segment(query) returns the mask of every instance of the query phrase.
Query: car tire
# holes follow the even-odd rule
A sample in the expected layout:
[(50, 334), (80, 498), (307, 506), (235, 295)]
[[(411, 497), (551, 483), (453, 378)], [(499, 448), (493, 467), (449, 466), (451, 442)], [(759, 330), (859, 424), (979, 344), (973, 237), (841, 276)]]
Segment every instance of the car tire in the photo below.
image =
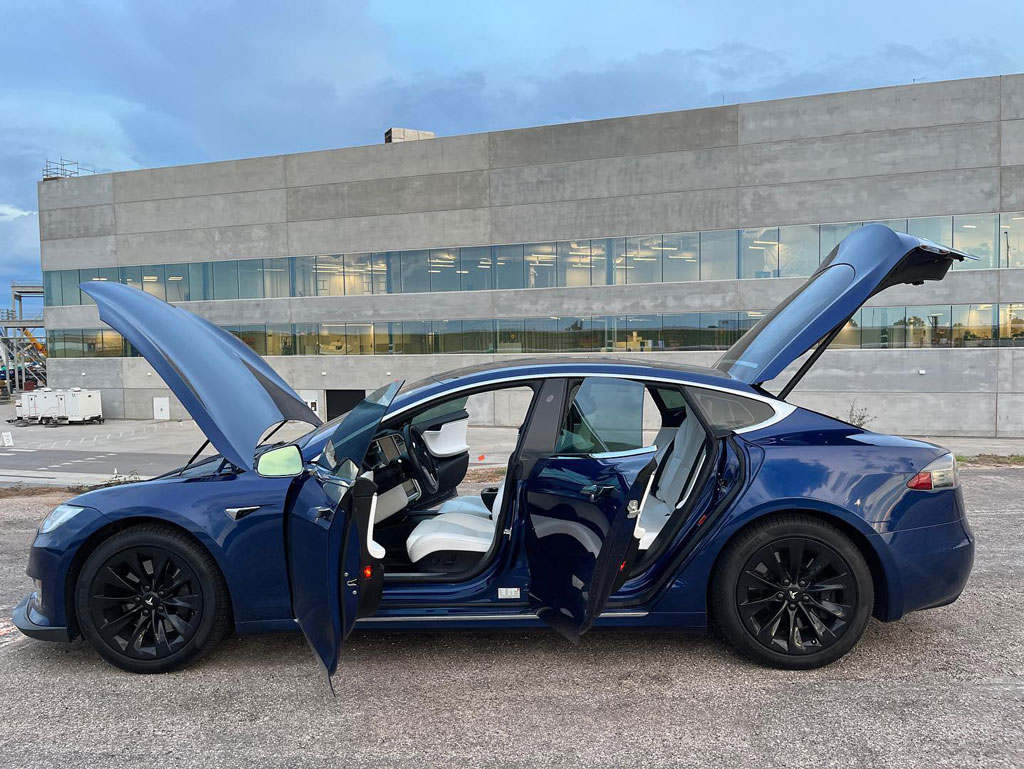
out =
[(224, 578), (212, 556), (186, 533), (161, 524), (141, 524), (117, 532), (101, 543), (87, 558), (76, 582), (75, 598), (76, 616), (83, 636), (104, 659), (123, 670), (138, 673), (161, 673), (182, 668), (194, 662), (226, 634), (230, 621), (229, 596)]
[(874, 592), (871, 572), (861, 550), (837, 527), (810, 515), (794, 513), (770, 516), (744, 529), (725, 546), (713, 571), (709, 600), (712, 621), (737, 650), (761, 664), (786, 669), (811, 669), (828, 665), (849, 652), (861, 637), (873, 610)]

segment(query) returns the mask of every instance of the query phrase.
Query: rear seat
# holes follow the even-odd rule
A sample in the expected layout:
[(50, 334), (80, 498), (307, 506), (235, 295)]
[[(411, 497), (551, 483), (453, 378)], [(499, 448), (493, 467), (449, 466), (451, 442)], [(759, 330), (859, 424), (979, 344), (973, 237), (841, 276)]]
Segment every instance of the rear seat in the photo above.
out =
[[(641, 512), (639, 524), (643, 531), (639, 546), (642, 551), (648, 549), (665, 525), (678, 505), (683, 502), (690, 478), (694, 475), (702, 455), (706, 434), (698, 421), (688, 416), (679, 428), (662, 428), (656, 439), (658, 468), (655, 485), (648, 496)], [(674, 432), (670, 442), (666, 437)], [(664, 448), (659, 441), (664, 441)]]

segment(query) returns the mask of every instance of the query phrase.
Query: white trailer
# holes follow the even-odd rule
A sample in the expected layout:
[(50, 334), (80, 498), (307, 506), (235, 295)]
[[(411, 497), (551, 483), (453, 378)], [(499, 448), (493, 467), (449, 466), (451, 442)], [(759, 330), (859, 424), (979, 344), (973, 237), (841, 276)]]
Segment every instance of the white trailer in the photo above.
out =
[(58, 408), (57, 420), (72, 423), (81, 423), (92, 422), (103, 423), (103, 418), (100, 392), (96, 390), (87, 390), (77, 387), (57, 392)]
[(59, 392), (50, 388), (42, 388), (23, 394), (23, 401), (27, 396), (28, 400), (25, 417), (26, 421), (34, 421), (44, 424), (57, 421), (59, 417), (60, 407), (58, 396)]

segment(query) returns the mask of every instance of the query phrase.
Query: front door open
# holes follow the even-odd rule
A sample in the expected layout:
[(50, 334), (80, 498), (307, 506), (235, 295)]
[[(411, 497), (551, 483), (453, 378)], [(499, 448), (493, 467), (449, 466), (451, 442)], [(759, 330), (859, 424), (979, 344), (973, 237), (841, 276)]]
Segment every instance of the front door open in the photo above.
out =
[(379, 600), (382, 580), (380, 563), (372, 553), (368, 539), (376, 489), (371, 480), (361, 477), (361, 465), (379, 424), (402, 384), (398, 380), (372, 393), (350, 412), (328, 440), (320, 456), (293, 482), (286, 504), (286, 541), (293, 613), (308, 642), (330, 676), (336, 670), (341, 646), (358, 617), (374, 613)]

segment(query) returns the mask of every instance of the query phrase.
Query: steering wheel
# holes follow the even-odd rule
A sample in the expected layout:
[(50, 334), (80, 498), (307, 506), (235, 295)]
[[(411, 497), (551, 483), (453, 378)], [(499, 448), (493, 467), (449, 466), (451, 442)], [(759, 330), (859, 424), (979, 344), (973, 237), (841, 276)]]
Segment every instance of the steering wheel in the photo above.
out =
[(411, 424), (407, 424), (402, 431), (406, 445), (406, 452), (414, 472), (422, 486), (423, 495), (428, 496), (435, 494), (439, 489), (438, 472), (434, 458), (428, 450), (420, 430)]

